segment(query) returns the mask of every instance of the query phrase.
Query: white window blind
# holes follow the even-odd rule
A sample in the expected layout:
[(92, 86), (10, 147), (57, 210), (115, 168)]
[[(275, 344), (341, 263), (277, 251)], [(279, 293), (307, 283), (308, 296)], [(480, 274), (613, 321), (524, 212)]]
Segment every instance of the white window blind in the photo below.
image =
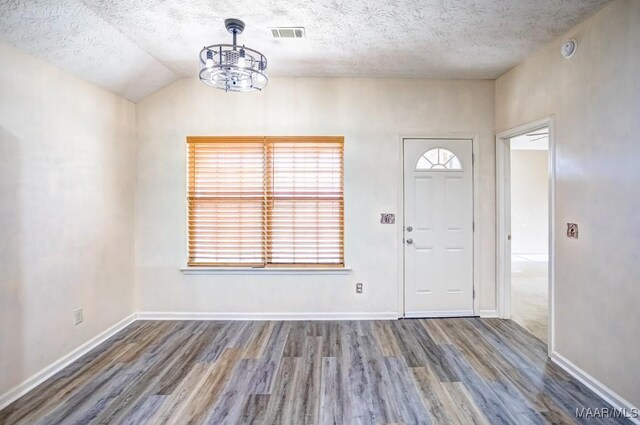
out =
[(208, 266), (295, 267), (344, 266), (344, 185), (343, 137), (255, 137), (249, 138), (189, 137), (188, 192), (189, 266)]

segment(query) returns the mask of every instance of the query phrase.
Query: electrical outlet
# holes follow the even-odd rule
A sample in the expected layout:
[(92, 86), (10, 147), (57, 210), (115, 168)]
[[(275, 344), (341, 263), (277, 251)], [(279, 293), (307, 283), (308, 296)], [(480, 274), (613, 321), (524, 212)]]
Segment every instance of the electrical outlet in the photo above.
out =
[(74, 325), (77, 325), (83, 322), (83, 310), (81, 307), (79, 308), (74, 309), (73, 313), (74, 315)]
[(356, 293), (359, 294), (363, 293), (363, 283), (356, 283)]

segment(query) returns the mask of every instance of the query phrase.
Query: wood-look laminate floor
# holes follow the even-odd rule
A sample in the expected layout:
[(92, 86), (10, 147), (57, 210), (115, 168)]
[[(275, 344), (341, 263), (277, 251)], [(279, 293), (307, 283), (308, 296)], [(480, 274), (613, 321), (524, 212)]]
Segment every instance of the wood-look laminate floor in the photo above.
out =
[(0, 412), (0, 424), (160, 424), (164, 423), (187, 424), (459, 424), (625, 423), (614, 419), (575, 419), (575, 408), (608, 408), (606, 403), (547, 359), (546, 346), (512, 321), (473, 318), (387, 321), (293, 322), (234, 322), (170, 321), (136, 322), (103, 344)]

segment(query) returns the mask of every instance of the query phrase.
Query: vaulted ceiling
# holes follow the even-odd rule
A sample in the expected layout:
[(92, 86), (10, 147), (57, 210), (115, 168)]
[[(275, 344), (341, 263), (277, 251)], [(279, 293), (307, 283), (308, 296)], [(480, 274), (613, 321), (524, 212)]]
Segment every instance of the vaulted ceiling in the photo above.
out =
[[(247, 26), (238, 41), (264, 53), (269, 61), (270, 76), (355, 77), (417, 77), (443, 79), (493, 79), (523, 60), (526, 56), (599, 9), (608, 0), (226, 0), (0, 0), (0, 39), (50, 63), (133, 101), (139, 100), (179, 78), (198, 75), (198, 51), (206, 44), (230, 43), (231, 39), (224, 27), (223, 19), (232, 17), (244, 20)], [(306, 39), (272, 39), (270, 27), (306, 27)]]

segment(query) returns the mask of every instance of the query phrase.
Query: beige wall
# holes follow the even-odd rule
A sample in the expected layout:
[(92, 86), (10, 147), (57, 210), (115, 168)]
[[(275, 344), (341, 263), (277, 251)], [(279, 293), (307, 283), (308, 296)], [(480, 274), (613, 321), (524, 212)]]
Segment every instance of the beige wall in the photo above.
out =
[[(478, 135), (479, 199), (476, 236), (480, 242), (479, 258), (481, 309), (495, 310), (495, 210), (493, 81), (430, 81), (351, 79), (273, 79), (263, 93), (226, 93), (207, 87), (196, 79), (182, 79), (137, 104), (138, 176), (136, 191), (136, 306), (139, 311), (184, 312), (300, 313), (396, 313), (398, 308), (398, 226), (379, 224), (380, 212), (397, 212), (400, 145), (400, 135), (443, 137), (456, 135)], [(345, 245), (347, 265), (353, 268), (352, 274), (341, 276), (235, 276), (231, 275), (185, 276), (179, 271), (186, 263), (186, 206), (185, 202), (186, 154), (185, 139), (186, 135), (345, 135)], [(355, 282), (364, 282), (364, 294), (355, 295)]]
[[(0, 395), (133, 312), (133, 214), (135, 113), (133, 104), (54, 68), (4, 44), (0, 46), (0, 200)], [(76, 327), (73, 322), (73, 308), (84, 307), (84, 322)]]
[(548, 188), (549, 184), (548, 163), (548, 152), (543, 150), (512, 150), (510, 159), (511, 171), (511, 233), (512, 237), (511, 250), (512, 254), (548, 254)]
[[(636, 406), (640, 406), (640, 368), (638, 364), (638, 339), (640, 335), (640, 263), (637, 256), (640, 248), (640, 47), (640, 0), (615, 0), (594, 16), (576, 27), (562, 38), (576, 37), (579, 45), (576, 55), (568, 61), (559, 55), (560, 39), (552, 43), (496, 81), (496, 130), (501, 131), (550, 115), (555, 115), (557, 149), (556, 172), (556, 220), (555, 350)], [(565, 237), (567, 222), (579, 223), (580, 240), (572, 240)]]

